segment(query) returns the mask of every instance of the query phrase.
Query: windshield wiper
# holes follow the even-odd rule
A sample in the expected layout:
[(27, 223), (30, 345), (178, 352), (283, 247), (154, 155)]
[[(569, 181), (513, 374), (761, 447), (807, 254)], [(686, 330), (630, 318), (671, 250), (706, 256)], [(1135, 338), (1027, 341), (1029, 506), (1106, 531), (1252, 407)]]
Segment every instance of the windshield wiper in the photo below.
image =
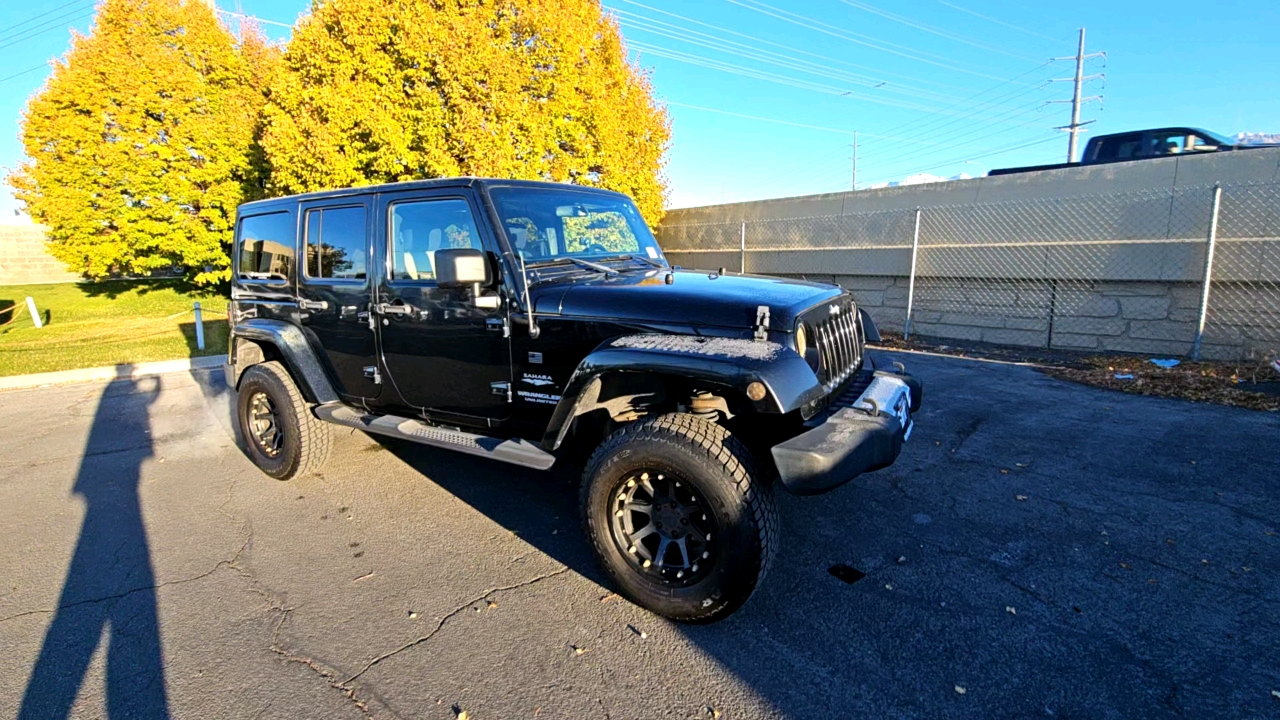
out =
[(640, 255), (624, 255), (628, 259), (639, 260), (658, 269), (666, 269), (666, 266), (653, 259)]
[(563, 261), (569, 261), (592, 270), (603, 273), (607, 275), (617, 275), (618, 271), (603, 265), (572, 256), (562, 256), (554, 258), (548, 258), (538, 264), (549, 263), (559, 263)]

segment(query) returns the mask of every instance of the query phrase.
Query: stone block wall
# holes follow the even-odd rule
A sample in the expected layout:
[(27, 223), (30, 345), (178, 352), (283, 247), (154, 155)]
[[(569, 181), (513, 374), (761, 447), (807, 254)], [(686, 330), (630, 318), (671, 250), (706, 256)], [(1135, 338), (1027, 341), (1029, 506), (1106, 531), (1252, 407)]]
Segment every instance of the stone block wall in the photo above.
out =
[(69, 272), (63, 264), (47, 253), (44, 227), (37, 225), (0, 225), (0, 285), (10, 285), (65, 282), (74, 282), (82, 279), (79, 275)]
[[(1029, 282), (920, 278), (916, 284), (911, 334), (927, 338), (1106, 353), (1133, 353), (1157, 356), (1188, 357), (1194, 345), (1202, 286), (1197, 283), (1159, 282)], [(901, 334), (904, 329), (909, 281), (906, 277), (805, 274), (790, 277), (834, 284), (849, 290), (859, 304), (869, 312), (880, 328)], [(1280, 322), (1269, 328), (1242, 328), (1225, 322), (1215, 323), (1211, 312), (1202, 343), (1201, 356), (1206, 359), (1235, 360), (1252, 352), (1266, 354), (1280, 349)], [(1241, 294), (1242, 288), (1214, 287), (1214, 293)]]

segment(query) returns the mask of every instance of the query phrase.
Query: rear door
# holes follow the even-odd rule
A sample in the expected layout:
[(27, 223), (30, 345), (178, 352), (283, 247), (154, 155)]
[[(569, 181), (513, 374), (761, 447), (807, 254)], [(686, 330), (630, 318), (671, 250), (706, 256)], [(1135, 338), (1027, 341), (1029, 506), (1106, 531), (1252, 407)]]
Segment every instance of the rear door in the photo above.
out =
[(368, 317), (371, 294), (370, 272), (372, 204), (370, 198), (342, 198), (325, 201), (308, 202), (302, 205), (302, 258), (298, 289), (301, 324), (323, 350), (323, 357), (338, 385), (337, 391), (348, 400), (365, 400), (377, 398), (381, 390), (377, 367), (376, 337)]
[(481, 426), (489, 426), (509, 416), (511, 369), (507, 308), (505, 300), (496, 308), (475, 308), (471, 288), (441, 289), (435, 283), (435, 253), (446, 248), (473, 248), (485, 251), (490, 262), (495, 262), (496, 242), (481, 213), (476, 198), (465, 188), (383, 193), (378, 200), (380, 262), (385, 263), (384, 279), (378, 286), (378, 321), (383, 367), (405, 404), (430, 415), (452, 417)]

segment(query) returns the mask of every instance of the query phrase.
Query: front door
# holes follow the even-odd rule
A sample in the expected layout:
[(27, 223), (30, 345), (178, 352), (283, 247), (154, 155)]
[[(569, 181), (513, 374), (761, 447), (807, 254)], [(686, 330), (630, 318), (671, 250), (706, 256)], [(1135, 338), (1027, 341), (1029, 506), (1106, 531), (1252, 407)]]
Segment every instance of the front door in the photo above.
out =
[(495, 308), (476, 308), (471, 288), (441, 289), (435, 283), (435, 252), (441, 249), (472, 247), (494, 255), (497, 243), (481, 218), (476, 201), (464, 190), (436, 190), (383, 194), (379, 196), (380, 246), (386, 265), (385, 278), (378, 288), (378, 323), (383, 363), (389, 380), (407, 405), (431, 415), (473, 417), (480, 426), (508, 417), (511, 371), (506, 302)]
[(322, 348), (321, 361), (328, 365), (331, 376), (336, 379), (339, 394), (352, 401), (377, 398), (382, 387), (375, 382), (377, 362), (376, 339), (368, 317), (371, 282), (367, 268), (371, 242), (371, 201), (365, 197), (303, 204), (302, 263), (298, 288), (301, 324)]

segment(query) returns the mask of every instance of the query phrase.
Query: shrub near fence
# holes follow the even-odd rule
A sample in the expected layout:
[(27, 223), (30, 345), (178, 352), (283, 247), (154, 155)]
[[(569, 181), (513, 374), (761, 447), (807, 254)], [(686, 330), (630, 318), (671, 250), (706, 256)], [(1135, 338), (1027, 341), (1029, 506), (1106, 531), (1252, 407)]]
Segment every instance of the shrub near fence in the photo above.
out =
[(1240, 359), (1274, 355), (1280, 348), (1280, 182), (1210, 185), (806, 217), (660, 226), (658, 236), (672, 263), (707, 269), (719, 268), (832, 281), (847, 287), (883, 327), (926, 336), (1041, 347)]

